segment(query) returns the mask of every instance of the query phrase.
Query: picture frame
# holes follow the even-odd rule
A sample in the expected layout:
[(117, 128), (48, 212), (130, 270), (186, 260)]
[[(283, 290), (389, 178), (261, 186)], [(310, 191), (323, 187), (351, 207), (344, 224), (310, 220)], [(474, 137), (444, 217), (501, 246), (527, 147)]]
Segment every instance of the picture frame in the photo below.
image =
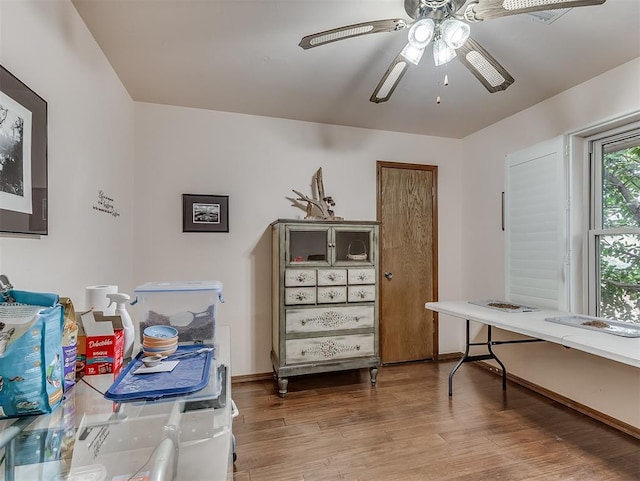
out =
[(193, 194), (182, 194), (183, 220), (183, 232), (218, 232), (229, 233), (229, 196), (225, 195)]
[(0, 233), (47, 235), (48, 230), (47, 113), (47, 102), (0, 64)]

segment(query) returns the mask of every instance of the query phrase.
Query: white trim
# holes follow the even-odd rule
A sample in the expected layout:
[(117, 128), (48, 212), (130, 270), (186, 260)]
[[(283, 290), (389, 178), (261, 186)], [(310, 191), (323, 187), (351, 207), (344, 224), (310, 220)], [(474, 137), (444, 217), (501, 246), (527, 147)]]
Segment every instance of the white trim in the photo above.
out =
[(574, 130), (567, 131), (565, 134), (568, 138), (575, 138), (573, 137), (584, 138), (591, 137), (603, 132), (612, 130), (625, 125), (640, 121), (640, 110), (635, 110), (626, 113), (610, 117)]

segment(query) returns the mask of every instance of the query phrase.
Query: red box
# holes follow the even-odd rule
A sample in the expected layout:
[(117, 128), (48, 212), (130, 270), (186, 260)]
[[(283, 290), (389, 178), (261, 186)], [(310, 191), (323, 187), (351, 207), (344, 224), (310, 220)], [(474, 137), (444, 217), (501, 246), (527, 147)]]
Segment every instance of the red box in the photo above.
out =
[(100, 311), (89, 311), (80, 316), (82, 323), (82, 330), (79, 334), (78, 343), (82, 342), (84, 336), (85, 363), (84, 370), (84, 375), (95, 375), (112, 373), (117, 374), (123, 366), (124, 343), (124, 331), (120, 316), (104, 316)]

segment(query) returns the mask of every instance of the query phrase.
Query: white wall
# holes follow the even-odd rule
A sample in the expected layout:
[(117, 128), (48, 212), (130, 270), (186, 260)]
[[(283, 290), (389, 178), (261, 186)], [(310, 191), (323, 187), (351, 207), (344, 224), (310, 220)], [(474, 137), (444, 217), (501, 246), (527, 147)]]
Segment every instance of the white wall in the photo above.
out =
[[(218, 279), (224, 282), (226, 302), (220, 309), (221, 320), (234, 326), (234, 375), (270, 371), (269, 357), (270, 301), (270, 254), (269, 223), (276, 219), (303, 215), (287, 201), (293, 188), (309, 193), (312, 173), (322, 165), (327, 190), (337, 201), (336, 212), (348, 219), (375, 219), (375, 160), (382, 160), (439, 165), (440, 245), (440, 293), (445, 298), (459, 298), (460, 141), (213, 112), (138, 104), (135, 116), (133, 103), (69, 0), (26, 1), (1, 0), (0, 5), (0, 62), (48, 102), (49, 235), (38, 238), (0, 234), (0, 272), (7, 274), (17, 288), (56, 292), (71, 297), (79, 309), (84, 307), (84, 286), (103, 283), (118, 284), (124, 292), (132, 293), (134, 286), (149, 280), (178, 279)], [(181, 230), (181, 193), (231, 194), (231, 234), (183, 234)], [(460, 350), (460, 330), (444, 325), (440, 330), (440, 349), (442, 353)], [(113, 199), (119, 218), (94, 210), (100, 190)], [(24, 41), (24, 32), (29, 32), (29, 42)]]
[[(460, 141), (227, 113), (141, 103), (136, 103), (135, 237), (135, 264), (134, 279), (137, 284), (149, 281), (216, 279), (224, 284), (226, 302), (219, 309), (219, 322), (232, 325), (233, 375), (270, 372), (271, 280), (271, 254), (270, 223), (279, 218), (303, 218), (304, 212), (292, 206), (293, 188), (310, 194), (311, 176), (322, 166), (326, 192), (336, 200), (335, 214), (350, 220), (376, 220), (376, 160), (439, 165), (439, 203), (440, 291), (443, 298), (460, 298), (460, 258)], [(181, 193), (230, 195), (230, 233), (182, 233)], [(440, 331), (440, 352), (460, 351), (459, 328), (442, 325)]]
[[(84, 286), (104, 283), (117, 284), (128, 290), (131, 285), (132, 267), (132, 210), (133, 122), (133, 103), (70, 1), (4, 1), (0, 1), (0, 63), (48, 102), (48, 176), (49, 234), (40, 238), (0, 237), (0, 269), (18, 289), (54, 292), (71, 297), (79, 308), (84, 308)], [(116, 217), (94, 210), (100, 189), (112, 198), (120, 216)]]
[[(17, 287), (68, 294), (83, 308), (84, 285), (116, 282), (125, 292), (148, 280), (217, 279), (224, 283), (226, 303), (220, 309), (220, 321), (233, 326), (234, 375), (270, 371), (270, 255), (269, 222), (303, 215), (290, 204), (291, 188), (309, 192), (311, 176), (318, 167), (323, 167), (327, 192), (337, 200), (336, 213), (348, 219), (375, 219), (375, 160), (382, 160), (439, 165), (439, 299), (487, 298), (503, 296), (503, 235), (500, 229), (500, 193), (503, 189), (503, 155), (571, 130), (640, 107), (640, 60), (636, 60), (460, 141), (163, 106), (133, 103), (69, 1), (1, 0), (0, 5), (0, 63), (49, 102), (49, 235), (39, 239), (0, 235), (0, 272), (7, 274)], [(639, 427), (640, 370), (554, 346), (500, 347), (511, 372)], [(181, 193), (230, 194), (230, 234), (181, 233)], [(440, 346), (442, 353), (460, 350), (462, 323), (441, 317)], [(100, 189), (113, 198), (119, 218), (93, 210)]]
[[(504, 156), (540, 142), (640, 108), (640, 58), (632, 61), (474, 134), (464, 139), (464, 159), (462, 174), (463, 209), (462, 217), (463, 297), (474, 299), (500, 298), (504, 297), (504, 235), (500, 227), (500, 194), (504, 189)], [(640, 428), (640, 370), (582, 353), (546, 345), (525, 345), (521, 346), (504, 346), (496, 349), (511, 372), (528, 380)]]

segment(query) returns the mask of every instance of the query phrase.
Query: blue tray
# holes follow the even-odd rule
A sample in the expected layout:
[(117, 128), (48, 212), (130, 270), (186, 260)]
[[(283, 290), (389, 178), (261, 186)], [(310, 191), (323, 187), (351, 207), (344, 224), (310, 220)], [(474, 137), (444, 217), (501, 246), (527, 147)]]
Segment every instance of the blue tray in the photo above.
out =
[(119, 375), (104, 395), (106, 399), (118, 402), (151, 401), (163, 398), (190, 394), (201, 390), (208, 385), (209, 379), (212, 351), (194, 354), (193, 356), (181, 357), (181, 355), (207, 347), (212, 347), (201, 344), (195, 345), (180, 345), (175, 353), (169, 356), (165, 361), (170, 361), (175, 358), (179, 358), (180, 363), (170, 372), (143, 374), (137, 375), (133, 373), (143, 364), (140, 359), (145, 356), (140, 352)]

